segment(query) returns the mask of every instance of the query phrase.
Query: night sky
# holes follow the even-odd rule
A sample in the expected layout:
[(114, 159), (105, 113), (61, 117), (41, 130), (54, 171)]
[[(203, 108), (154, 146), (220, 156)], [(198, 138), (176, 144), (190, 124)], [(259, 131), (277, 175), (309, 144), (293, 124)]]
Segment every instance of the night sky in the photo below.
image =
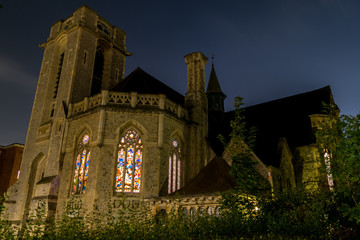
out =
[(15, 142), (24, 144), (42, 58), (43, 50), (37, 45), (46, 41), (51, 27), (57, 21), (69, 17), (76, 9), (85, 4), (89, 6), (110, 22), (126, 32), (127, 36), (127, 50), (134, 54), (127, 58), (125, 77), (138, 66), (182, 94), (186, 93), (186, 66), (184, 62), (184, 56), (192, 52), (201, 51), (209, 58), (206, 71), (206, 80), (208, 80), (211, 68), (211, 55), (215, 54), (215, 68), (223, 91), (227, 96), (225, 105), (227, 111), (233, 109), (232, 104), (235, 96), (242, 96), (247, 106), (321, 88), (330, 84), (336, 102), (341, 109), (341, 113), (355, 115), (359, 113), (360, 92), (360, 0), (283, 0), (187, 1), (151, 1), (147, 0), (121, 1), (44, 0), (40, 1), (0, 0), (3, 7), (0, 12), (0, 145), (7, 145)]

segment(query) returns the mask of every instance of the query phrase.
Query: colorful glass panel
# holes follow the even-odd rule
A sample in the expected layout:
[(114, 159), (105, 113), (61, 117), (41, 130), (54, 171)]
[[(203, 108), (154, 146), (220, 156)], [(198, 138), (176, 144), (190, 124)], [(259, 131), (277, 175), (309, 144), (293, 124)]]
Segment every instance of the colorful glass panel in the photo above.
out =
[(84, 135), (83, 140), (83, 144), (87, 144), (89, 140), (89, 135)]
[(142, 151), (142, 147), (143, 149), (142, 141), (138, 134), (134, 131), (127, 131), (124, 137), (120, 138), (119, 148), (119, 152), (117, 162), (117, 168), (115, 184), (115, 192), (129, 192), (140, 193), (141, 183)]
[(174, 192), (176, 189), (176, 165), (177, 167), (176, 162), (176, 155), (174, 152), (173, 159), (173, 165), (172, 169), (173, 167), (172, 180), (172, 191)]
[(79, 176), (78, 185), (78, 191), (81, 191), (83, 185), (84, 173), (84, 168), (86, 157), (86, 150), (83, 150), (80, 162)]
[(180, 175), (181, 171), (180, 172), (181, 168), (181, 162), (180, 158), (178, 158), (177, 165), (177, 190), (180, 189), (180, 177), (181, 179)]
[(169, 166), (168, 170), (169, 168), (168, 179), (168, 193), (170, 194), (172, 191), (171, 185), (172, 181), (171, 177), (172, 175), (172, 158), (170, 154), (169, 159)]
[(87, 180), (88, 176), (88, 171), (90, 156), (90, 150), (87, 155), (84, 174), (84, 178), (83, 191), (82, 189), (83, 193), (84, 193), (86, 189)]
[(87, 183), (88, 175), (89, 164), (90, 160), (89, 141), (90, 140), (89, 135), (85, 134), (82, 138), (78, 145), (78, 154), (76, 158), (74, 174), (72, 190), (72, 194), (84, 193), (85, 192)]
[(78, 154), (77, 159), (75, 165), (75, 170), (73, 183), (72, 194), (76, 193), (76, 190), (78, 182), (78, 177), (80, 162), (80, 154)]
[(171, 142), (172, 148), (172, 149), (169, 156), (169, 163), (168, 184), (168, 192), (169, 194), (181, 188), (181, 160), (180, 147), (179, 142), (175, 139)]
[(177, 140), (173, 140), (172, 144), (174, 148), (177, 148), (178, 147), (178, 143)]
[(121, 192), (122, 188), (123, 176), (124, 171), (125, 153), (124, 149), (120, 149), (118, 155), (117, 169), (116, 182), (116, 187), (115, 191), (117, 192)]
[(125, 192), (130, 192), (131, 190), (132, 181), (133, 167), (133, 162), (134, 150), (132, 146), (130, 146), (127, 151), (126, 164), (125, 182)]
[(134, 177), (134, 181), (133, 192), (140, 192), (141, 174), (141, 169), (142, 157), (142, 153), (140, 149), (136, 151), (135, 158), (135, 164)]

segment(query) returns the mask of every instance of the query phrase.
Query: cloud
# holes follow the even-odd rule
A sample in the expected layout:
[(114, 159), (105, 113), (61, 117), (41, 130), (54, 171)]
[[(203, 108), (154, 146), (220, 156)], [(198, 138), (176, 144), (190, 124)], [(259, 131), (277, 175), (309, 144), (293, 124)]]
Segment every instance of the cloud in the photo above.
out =
[(32, 87), (36, 84), (37, 78), (35, 75), (28, 73), (25, 69), (20, 63), (12, 61), (11, 59), (7, 59), (2, 56), (0, 56), (0, 84), (11, 84), (19, 86), (17, 87), (25, 88)]

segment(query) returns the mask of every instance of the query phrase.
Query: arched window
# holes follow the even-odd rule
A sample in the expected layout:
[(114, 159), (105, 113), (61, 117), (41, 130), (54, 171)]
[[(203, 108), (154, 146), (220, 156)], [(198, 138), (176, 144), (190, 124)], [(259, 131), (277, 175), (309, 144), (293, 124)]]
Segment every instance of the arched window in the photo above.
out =
[(190, 210), (190, 219), (193, 221), (196, 217), (196, 211), (195, 207), (191, 207)]
[(73, 181), (72, 194), (77, 194), (84, 193), (86, 189), (87, 180), (88, 176), (88, 171), (90, 158), (90, 154), (89, 141), (90, 139), (88, 134), (84, 134), (82, 138), (78, 145), (76, 159), (75, 168)]
[(185, 207), (184, 206), (182, 210), (183, 216), (187, 218), (188, 216), (188, 209)]
[(172, 142), (172, 147), (169, 156), (169, 166), (168, 171), (169, 169), (168, 176), (168, 192), (169, 194), (181, 188), (181, 149), (179, 143), (175, 138)]
[(220, 206), (219, 206), (215, 208), (215, 215), (216, 217), (220, 217), (221, 215), (221, 210)]
[(141, 185), (141, 176), (142, 156), (143, 144), (140, 135), (136, 132), (131, 130), (126, 132), (125, 136), (120, 139), (120, 142), (118, 147), (117, 166), (116, 180), (115, 187), (115, 192), (139, 193)]
[(213, 207), (208, 207), (207, 211), (208, 215), (211, 215), (209, 216), (213, 215), (214, 211)]

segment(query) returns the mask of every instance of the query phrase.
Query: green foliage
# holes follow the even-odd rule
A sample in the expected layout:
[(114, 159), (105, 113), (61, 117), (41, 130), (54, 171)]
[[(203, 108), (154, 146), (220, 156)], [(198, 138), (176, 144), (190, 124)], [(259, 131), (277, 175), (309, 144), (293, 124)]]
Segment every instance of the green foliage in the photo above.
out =
[(248, 219), (253, 217), (256, 206), (256, 200), (259, 195), (264, 192), (266, 184), (266, 180), (257, 172), (256, 167), (257, 163), (254, 159), (254, 155), (252, 149), (254, 145), (256, 137), (255, 136), (255, 129), (247, 126), (244, 115), (243, 104), (243, 98), (237, 97), (234, 104), (235, 108), (235, 117), (230, 123), (232, 130), (230, 136), (231, 140), (227, 147), (228, 151), (232, 153), (232, 164), (230, 172), (234, 179), (236, 185), (234, 191), (227, 192), (222, 195), (222, 202), (223, 208), (229, 210), (236, 215), (243, 216), (242, 220), (246, 221), (247, 223)]
[(2, 196), (0, 196), (0, 239), (15, 239), (15, 237), (14, 233), (16, 229), (13, 229), (11, 226), (10, 222), (6, 220), (4, 215), (5, 207), (3, 204), (7, 197), (6, 193)]
[[(230, 123), (232, 130), (230, 137), (230, 142), (227, 146), (232, 154), (232, 164), (230, 172), (234, 178), (236, 185), (236, 192), (239, 193), (253, 194), (256, 192), (259, 180), (259, 176), (257, 173), (255, 168), (256, 164), (252, 158), (252, 149), (255, 139), (254, 129), (248, 130), (243, 112), (243, 98), (236, 97), (234, 102), (235, 110), (235, 117)], [(223, 136), (219, 138), (224, 139)], [(233, 199), (233, 196), (229, 197)]]
[[(336, 209), (339, 215), (339, 220), (344, 228), (359, 229), (360, 225), (360, 207), (359, 203), (360, 199), (360, 114), (353, 116), (342, 115), (339, 120), (336, 116), (336, 112), (334, 106), (328, 106), (329, 122), (331, 124), (321, 124), (321, 130), (317, 132), (317, 137), (319, 144), (319, 152), (329, 151), (330, 162), (327, 169), (324, 165), (324, 175), (331, 175), (334, 183), (333, 192)], [(322, 161), (323, 163), (327, 160), (322, 155)]]
[[(256, 163), (252, 162), (251, 149), (255, 139), (253, 130), (248, 130), (241, 111), (242, 99), (238, 98), (235, 103), (236, 111), (235, 119), (231, 122), (232, 132), (231, 137), (233, 149), (240, 149), (244, 150), (240, 152), (233, 151), (231, 172), (235, 179), (237, 186), (235, 190), (224, 194), (222, 203), (229, 216), (233, 217), (236, 222), (241, 224), (237, 228), (242, 230), (243, 236), (251, 237), (251, 231), (256, 231), (260, 237), (279, 238), (344, 239), (355, 239), (360, 233), (360, 208), (359, 204), (360, 198), (360, 116), (343, 116), (338, 120), (336, 111), (330, 105), (327, 119), (320, 127), (321, 131), (317, 132), (317, 139), (322, 157), (322, 166), (323, 180), (327, 183), (328, 176), (332, 175), (335, 184), (331, 192), (328, 186), (309, 193), (300, 187), (282, 193), (278, 193), (274, 196), (261, 194), (264, 185), (255, 170)], [(324, 154), (326, 150), (329, 154), (326, 160)], [(329, 159), (329, 155), (331, 159), (329, 164)]]
[(307, 192), (300, 188), (292, 189), (277, 195), (271, 199), (261, 199), (259, 202), (260, 211), (259, 212), (258, 223), (267, 227), (266, 232), (282, 236), (308, 238), (314, 238), (327, 237), (329, 229), (328, 228), (327, 213), (329, 209), (331, 199), (319, 192)]
[(246, 123), (243, 106), (244, 105), (243, 100), (244, 99), (240, 97), (236, 97), (235, 100), (234, 104), (235, 110), (235, 115), (234, 119), (230, 122), (230, 125), (232, 129), (230, 136), (233, 142), (234, 140), (236, 145), (237, 144), (242, 144), (246, 143), (250, 150), (251, 149), (252, 149), (255, 143), (256, 138), (255, 135), (256, 130), (253, 128), (249, 128)]
[(40, 204), (31, 217), (23, 225), (21, 231), (17, 234), (8, 227), (7, 232), (3, 231), (0, 232), (0, 239), (15, 239), (18, 237), (21, 239), (233, 239), (242, 236), (250, 236), (246, 226), (237, 221), (237, 216), (229, 213), (225, 213), (220, 217), (210, 216), (201, 211), (192, 217), (182, 215), (174, 211), (167, 214), (154, 216), (150, 214), (150, 210), (146, 204), (141, 204), (135, 208), (127, 206), (125, 199), (119, 208), (115, 209), (110, 205), (106, 207), (95, 204), (91, 213), (86, 212), (76, 199), (71, 201), (62, 217), (55, 222), (48, 222), (44, 221), (44, 205)]

